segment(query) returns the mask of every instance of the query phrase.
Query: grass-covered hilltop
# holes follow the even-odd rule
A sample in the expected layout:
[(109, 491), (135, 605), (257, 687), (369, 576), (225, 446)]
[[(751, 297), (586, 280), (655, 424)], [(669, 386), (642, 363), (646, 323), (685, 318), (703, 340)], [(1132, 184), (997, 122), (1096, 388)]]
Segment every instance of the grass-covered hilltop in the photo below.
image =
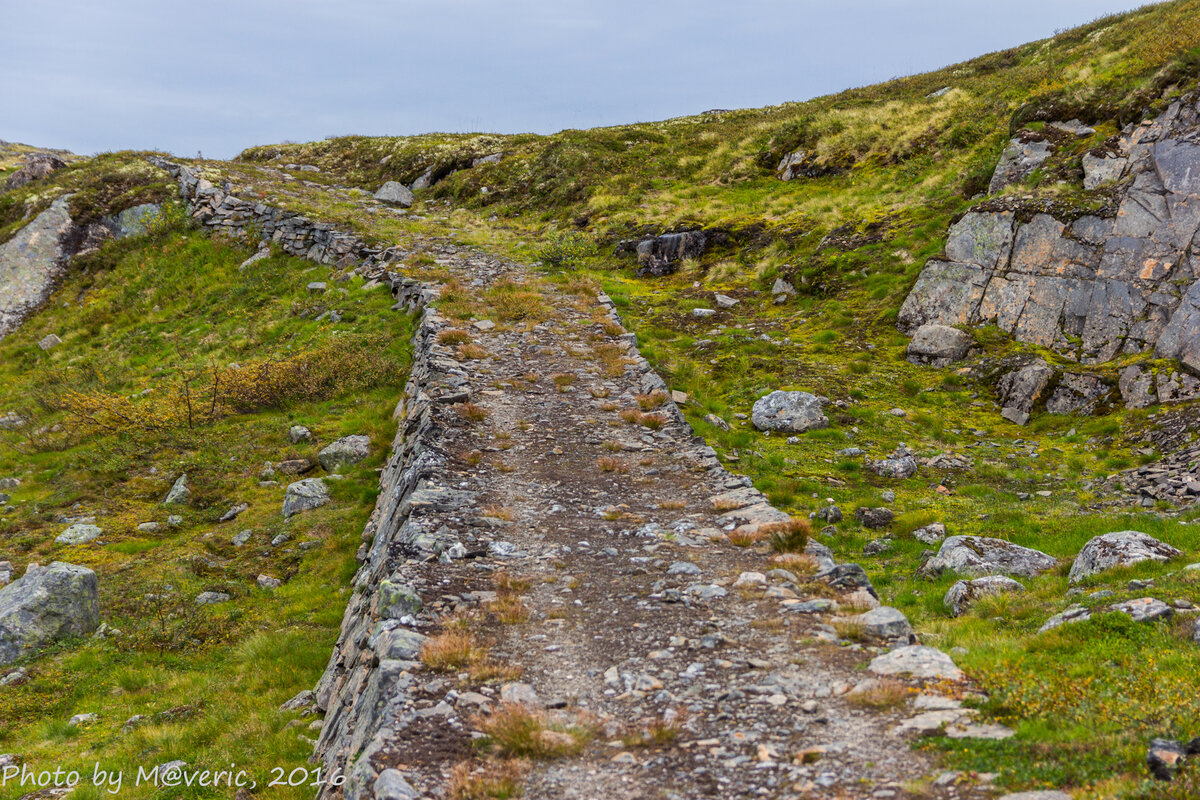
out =
[[(492, 468), (496, 485), (520, 478), (521, 458), (564, 456), (554, 414), (585, 413), (609, 453), (555, 481), (604, 479), (640, 497), (686, 485), (667, 443), (669, 397), (727, 470), (750, 478), (801, 543), (726, 506), (663, 495), (658, 506), (693, 520), (632, 560), (650, 580), (629, 602), (659, 603), (678, 538), (745, 570), (711, 577), (739, 610), (725, 637), (780, 635), (779, 664), (846, 669), (845, 707), (899, 723), (916, 713), (916, 686), (876, 680), (867, 661), (908, 640), (875, 636), (865, 608), (822, 581), (820, 545), (864, 569), (879, 603), (903, 613), (920, 643), (948, 653), (965, 678), (924, 684), (966, 707), (986, 735), (950, 736), (953, 714), (901, 738), (933, 769), (893, 783), (821, 782), (840, 744), (767, 758), (753, 743), (792, 725), (759, 719), (749, 740), (721, 741), (723, 769), (813, 769), (754, 789), (767, 797), (986, 797), (1047, 788), (1080, 800), (1200, 797), (1200, 753), (1183, 753), (1200, 734), (1200, 442), (1200, 54), (1200, 0), (1174, 0), (939, 70), (799, 103), (555, 134), (352, 137), (253, 147), (228, 163), (122, 151), (85, 158), (0, 141), (0, 588), (0, 745), (0, 770), (16, 764), (130, 771), (172, 763), (257, 773), (306, 769), (323, 727), (311, 696), (334, 649), (375, 530), (389, 521), (374, 510), (398, 432), (428, 404), (455, 408), (452, 429), (475, 443), (449, 453), (448, 487)], [(430, 575), (406, 622), (430, 637), (403, 679), (446, 695), (510, 700), (498, 687), (554, 673), (522, 667), (519, 646), (550, 650), (539, 624), (572, 625), (572, 606), (542, 614), (537, 593), (580, 591), (579, 547), (493, 566), (498, 549), (469, 543), (392, 558)], [(594, 702), (569, 725), (545, 718), (464, 717), (457, 739), (426, 734), (391, 766), (447, 765), (440, 795), (410, 776), (424, 797), (558, 797), (573, 758), (608, 765), (627, 750), (649, 771), (710, 747), (715, 699), (671, 684), (707, 644), (639, 689), (601, 676), (628, 653), (572, 667), (625, 700), (655, 702), (661, 689), (689, 707), (633, 743)], [(405, 395), (418, 323), (389, 292), (394, 273), (438, 286), (435, 361), (488, 388), (444, 401)], [(522, 516), (541, 490), (533, 477), (519, 494), (447, 512), (492, 531), (542, 530)], [(606, 527), (639, 528), (649, 519), (595, 496), (571, 543), (633, 548)], [(53, 575), (73, 602), (34, 622), (16, 612), (18, 581), (45, 580), (53, 561), (87, 569)], [(122, 798), (233, 798), (239, 787), (163, 787), (124, 785)], [(539, 374), (532, 363), (550, 337), (595, 369)], [(637, 349), (666, 383), (631, 394), (611, 383), (636, 372)], [(259, 783), (251, 797), (330, 797), (331, 787)], [(519, 392), (538, 398), (540, 419), (487, 406)], [(717, 671), (758, 681), (764, 664), (731, 656)], [(764, 397), (778, 390), (803, 407), (771, 420)], [(477, 559), (486, 586), (440, 570)], [(832, 598), (816, 615), (791, 613), (792, 603)], [(5, 783), (0, 800), (23, 798), (40, 788)], [(488, 275), (472, 276), (472, 251), (486, 254)], [(697, 626), (727, 613), (701, 602)], [(753, 796), (718, 781), (710, 796)], [(71, 798), (113, 796), (85, 784)], [(593, 310), (608, 297), (621, 322)], [(509, 661), (470, 648), (483, 640)]]

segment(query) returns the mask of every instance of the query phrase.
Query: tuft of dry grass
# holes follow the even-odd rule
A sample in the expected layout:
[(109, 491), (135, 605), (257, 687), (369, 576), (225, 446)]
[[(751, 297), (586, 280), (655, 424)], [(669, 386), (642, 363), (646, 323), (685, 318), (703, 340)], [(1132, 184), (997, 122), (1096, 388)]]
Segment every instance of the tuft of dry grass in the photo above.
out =
[(493, 584), (498, 592), (502, 594), (519, 594), (527, 590), (532, 584), (532, 580), (528, 578), (513, 575), (506, 570), (500, 570), (493, 575)]
[(449, 346), (456, 346), (466, 344), (473, 340), (469, 332), (463, 329), (449, 329), (443, 331), (438, 334), (437, 339), (438, 343)]
[(621, 474), (628, 473), (629, 469), (620, 459), (608, 456), (597, 458), (596, 463), (597, 467), (604, 473), (614, 473)]
[(441, 633), (426, 640), (421, 653), (421, 660), (430, 669), (436, 671), (454, 671), (484, 663), (487, 656), (487, 649), (478, 644), (472, 634), (463, 628), (449, 628)]
[(493, 614), (502, 624), (519, 624), (528, 621), (531, 613), (529, 608), (525, 605), (516, 593), (501, 593), (497, 599), (486, 604), (485, 609), (488, 613)]
[(729, 542), (736, 547), (749, 547), (763, 540), (764, 537), (760, 530), (754, 529), (749, 526), (744, 526), (730, 532), (726, 535)]
[(667, 394), (661, 390), (657, 390), (652, 393), (635, 395), (635, 399), (643, 411), (651, 411), (665, 405), (669, 398)]
[(482, 462), (484, 455), (481, 450), (476, 449), (461, 454), (460, 457), (464, 463), (470, 466), (476, 466)]
[(852, 641), (861, 641), (864, 635), (864, 626), (862, 622), (857, 619), (849, 618), (840, 618), (832, 621), (832, 626), (840, 638)]
[(759, 532), (767, 537), (773, 550), (778, 553), (803, 553), (807, 545), (811, 531), (811, 527), (807, 519), (794, 517), (790, 520), (785, 522), (770, 523), (760, 526)]
[(610, 319), (605, 319), (600, 324), (603, 331), (609, 336), (615, 338), (622, 335), (627, 332), (623, 326)]
[(513, 508), (496, 505), (489, 505), (481, 509), (481, 516), (512, 522), (516, 517), (516, 513)]
[(467, 343), (458, 347), (456, 355), (457, 359), (461, 361), (482, 359), (488, 357), (488, 351), (481, 346), (473, 343)]
[(662, 501), (658, 504), (658, 508), (662, 510), (680, 510), (686, 508), (687, 502), (683, 500), (665, 500), (667, 501)]
[(800, 576), (817, 574), (819, 564), (815, 558), (805, 553), (782, 553), (772, 557), (771, 562), (795, 573)]
[(500, 761), (474, 762), (467, 761), (461, 762), (452, 769), (447, 788), (448, 797), (452, 800), (506, 800), (523, 796), (521, 778), (528, 768), (525, 762), (513, 758)]
[(638, 409), (626, 409), (620, 412), (620, 418), (628, 424), (635, 424), (655, 430), (659, 430), (665, 426), (667, 422), (667, 418), (661, 414), (653, 413), (646, 413)]
[(895, 708), (904, 704), (909, 697), (915, 690), (899, 680), (891, 679), (880, 679), (861, 691), (854, 691), (846, 696), (847, 702), (856, 706), (880, 710)]
[(625, 348), (612, 344), (601, 344), (593, 350), (601, 364), (602, 373), (607, 377), (614, 378), (624, 374), (625, 366), (636, 362), (627, 356)]
[(487, 419), (490, 413), (487, 409), (472, 402), (457, 403), (453, 407), (454, 411), (462, 418), (467, 421), (473, 423), (477, 423)]
[(736, 500), (721, 498), (714, 498), (711, 503), (715, 512), (720, 513), (736, 510), (743, 507), (744, 504)]
[(545, 714), (518, 704), (503, 703), (490, 716), (472, 719), (472, 724), (486, 735), (485, 744), (501, 756), (518, 757), (546, 760), (577, 754), (594, 734), (589, 727), (580, 725), (551, 724)]
[(627, 748), (640, 747), (663, 747), (668, 746), (676, 740), (686, 721), (687, 715), (686, 710), (671, 709), (661, 717), (653, 717), (641, 721), (635, 724), (635, 730), (628, 732), (621, 737), (622, 744)]
[(565, 391), (576, 382), (577, 376), (573, 373), (558, 373), (552, 376), (552, 381), (559, 391)]

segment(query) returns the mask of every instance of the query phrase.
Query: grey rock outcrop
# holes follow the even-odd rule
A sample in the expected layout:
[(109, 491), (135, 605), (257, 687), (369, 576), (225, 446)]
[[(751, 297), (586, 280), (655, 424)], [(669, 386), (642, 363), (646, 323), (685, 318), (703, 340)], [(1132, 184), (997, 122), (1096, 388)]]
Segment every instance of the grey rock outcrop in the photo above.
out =
[(377, 201), (406, 208), (410, 207), (415, 199), (413, 192), (397, 181), (386, 181), (373, 196)]
[(1082, 156), (1082, 165), (1084, 172), (1084, 188), (1090, 190), (1119, 179), (1123, 173), (1128, 163), (1128, 159), (1116, 156), (1109, 153), (1098, 154), (1090, 152)]
[(924, 324), (973, 325), (992, 323), (1021, 341), (1050, 348), (1083, 363), (1103, 363), (1119, 355), (1145, 352), (1177, 359), (1192, 371), (1200, 371), (1200, 166), (1200, 145), (1193, 140), (1200, 129), (1200, 102), (1194, 94), (1175, 102), (1153, 122), (1124, 131), (1117, 148), (1126, 161), (1114, 216), (1085, 215), (1061, 221), (1048, 213), (1033, 213), (1030, 218), (994, 205), (969, 212), (951, 228), (945, 256), (928, 262), (898, 314), (898, 327), (910, 334)]
[(161, 205), (153, 203), (148, 203), (131, 207), (120, 212), (110, 220), (109, 225), (117, 238), (123, 238), (145, 234), (161, 210)]
[(1081, 550), (1074, 562), (1069, 574), (1069, 583), (1075, 583), (1090, 576), (1118, 566), (1128, 566), (1149, 560), (1162, 561), (1181, 555), (1181, 550), (1138, 531), (1127, 530), (1105, 534), (1091, 539)]
[(1004, 416), (1019, 424), (1024, 424), (1037, 403), (1042, 399), (1055, 371), (1043, 360), (1037, 359), (1019, 368), (1006, 373), (997, 382), (996, 390), (1000, 405), (1006, 412), (1011, 409), (1012, 413)]
[(988, 194), (994, 194), (1006, 187), (1024, 180), (1043, 164), (1054, 151), (1049, 141), (1035, 135), (1024, 134), (1011, 140), (1002, 152), (989, 184)]
[(350, 435), (336, 440), (319, 452), (318, 461), (324, 470), (334, 472), (341, 466), (357, 464), (364, 460), (370, 453), (370, 437), (363, 435)]
[(868, 666), (869, 671), (883, 675), (907, 675), (919, 679), (952, 680), (961, 680), (965, 676), (948, 655), (934, 648), (918, 645), (911, 645), (897, 648), (885, 654), (875, 657)]
[(23, 577), (0, 589), (0, 664), (10, 663), (30, 651), (71, 635), (86, 635), (95, 631), (99, 624), (98, 585), (96, 574), (88, 568), (62, 562), (55, 562), (46, 567), (30, 566)]
[(895, 608), (885, 606), (881, 606), (864, 613), (853, 619), (861, 626), (863, 638), (868, 642), (881, 643), (890, 641), (899, 640), (906, 644), (914, 636), (912, 627), (904, 614)]
[(620, 242), (616, 249), (617, 254), (633, 251), (636, 255), (639, 267), (637, 273), (639, 277), (668, 275), (676, 271), (679, 261), (700, 256), (707, 245), (708, 237), (702, 230), (691, 230), (638, 240), (628, 240)]
[(1077, 373), (1064, 373), (1046, 402), (1046, 412), (1058, 414), (1079, 413), (1092, 413), (1098, 405), (1106, 400), (1111, 393), (1111, 388), (1097, 376)]
[(777, 390), (756, 401), (752, 407), (751, 422), (759, 430), (768, 430), (792, 433), (799, 433), (828, 426), (829, 420), (822, 412), (822, 404), (820, 399), (810, 393), (801, 391), (781, 391)]
[(918, 470), (918, 465), (915, 459), (909, 455), (904, 455), (868, 461), (868, 469), (875, 474), (883, 477), (899, 479), (906, 479), (915, 475)]
[(25, 156), (25, 164), (6, 179), (5, 188), (11, 190), (22, 187), (32, 182), (46, 177), (67, 165), (67, 161), (52, 153), (39, 152)]
[(0, 338), (15, 330), (26, 317), (45, 302), (64, 273), (67, 255), (66, 239), (74, 229), (65, 198), (60, 198), (19, 231), (8, 241), (0, 245)]
[(298, 513), (315, 509), (329, 502), (330, 498), (327, 486), (321, 478), (309, 478), (289, 484), (286, 490), (282, 511), (284, 517), (290, 517)]
[(55, 540), (57, 543), (71, 545), (86, 543), (95, 539), (103, 534), (103, 530), (95, 525), (81, 522), (73, 524), (61, 533)]
[(187, 504), (190, 499), (190, 490), (188, 486), (187, 477), (186, 473), (182, 475), (175, 481), (162, 502), (162, 506), (182, 505)]
[(895, 517), (894, 512), (890, 509), (882, 507), (860, 507), (855, 510), (854, 517), (862, 526), (871, 529), (880, 529), (891, 525)]
[(1132, 365), (1123, 369), (1119, 374), (1118, 388), (1125, 406), (1129, 408), (1144, 408), (1155, 404), (1158, 399), (1155, 386), (1154, 375), (1136, 365)]
[(911, 363), (938, 367), (945, 367), (966, 357), (974, 342), (971, 336), (960, 329), (938, 324), (926, 324), (917, 328), (907, 348), (907, 358)]
[(920, 572), (924, 575), (938, 575), (944, 571), (975, 576), (1002, 575), (1016, 575), (1032, 577), (1055, 567), (1058, 560), (1037, 550), (1020, 546), (1004, 540), (975, 536), (951, 536), (943, 541), (937, 554), (922, 566)]
[(961, 580), (952, 585), (942, 600), (953, 616), (960, 616), (977, 600), (981, 597), (1013, 592), (1025, 592), (1025, 587), (1014, 579), (1001, 575), (980, 577), (972, 580)]

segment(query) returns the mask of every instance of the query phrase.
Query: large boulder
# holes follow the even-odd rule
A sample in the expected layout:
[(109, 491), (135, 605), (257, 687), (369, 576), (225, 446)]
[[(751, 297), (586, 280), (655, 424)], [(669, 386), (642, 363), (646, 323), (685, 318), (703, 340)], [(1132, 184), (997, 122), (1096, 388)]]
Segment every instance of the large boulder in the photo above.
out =
[(1049, 141), (1029, 134), (1024, 134), (1011, 140), (1002, 153), (989, 184), (988, 194), (993, 194), (1012, 184), (1022, 181), (1030, 175), (1046, 161), (1054, 151)]
[(185, 505), (190, 501), (190, 490), (188, 485), (186, 472), (175, 481), (162, 502), (162, 506)]
[(1097, 405), (1105, 401), (1111, 392), (1111, 387), (1096, 375), (1073, 373), (1064, 373), (1045, 404), (1047, 412), (1057, 414), (1080, 413), (1090, 414), (1096, 409)]
[(16, 233), (11, 239), (0, 245), (0, 338), (16, 329), (26, 317), (47, 300), (64, 272), (67, 254), (66, 241), (74, 228), (68, 209), (66, 198), (60, 198)]
[(920, 570), (923, 575), (938, 575), (945, 571), (973, 576), (1002, 575), (1016, 575), (1032, 577), (1054, 568), (1058, 563), (1055, 558), (1039, 551), (994, 538), (958, 535), (949, 537), (943, 541), (937, 554), (923, 565)]
[(637, 273), (639, 277), (668, 275), (676, 270), (679, 262), (685, 259), (698, 257), (703, 253), (708, 241), (707, 235), (701, 230), (691, 230), (643, 239), (621, 241), (615, 250), (619, 254), (632, 250), (636, 255), (639, 267)]
[(888, 527), (894, 522), (895, 514), (891, 509), (884, 507), (858, 507), (854, 513), (854, 517), (863, 527), (871, 529), (880, 529)]
[(868, 461), (868, 469), (881, 477), (900, 479), (906, 479), (915, 475), (918, 470), (918, 465), (915, 459), (910, 455), (901, 455), (882, 459)]
[(324, 470), (332, 472), (345, 465), (352, 465), (361, 462), (370, 454), (370, 438), (365, 435), (350, 435), (336, 440), (318, 453), (318, 460)]
[(66, 166), (67, 162), (56, 154), (40, 152), (30, 154), (25, 157), (25, 164), (8, 178), (6, 182), (6, 189), (11, 190), (22, 187), (34, 181), (39, 180)]
[(285, 518), (299, 513), (317, 508), (329, 502), (330, 498), (327, 486), (321, 478), (309, 478), (290, 484), (286, 490), (282, 513)]
[(10, 663), (28, 652), (68, 636), (91, 634), (99, 626), (98, 584), (96, 573), (85, 567), (56, 561), (47, 567), (30, 566), (23, 577), (0, 589), (0, 664)]
[(1118, 566), (1128, 566), (1150, 560), (1163, 561), (1181, 555), (1181, 550), (1140, 532), (1127, 530), (1102, 535), (1091, 539), (1082, 549), (1075, 560), (1069, 574), (1069, 582), (1075, 583), (1087, 577)]
[(907, 675), (917, 679), (962, 680), (964, 675), (947, 654), (934, 648), (918, 645), (911, 645), (897, 648), (885, 654), (875, 657), (870, 663), (868, 669), (872, 672), (883, 675)]
[(997, 395), (1005, 417), (1019, 424), (1024, 424), (1035, 405), (1043, 396), (1054, 374), (1054, 370), (1043, 360), (1037, 359), (1001, 376), (996, 385)]
[(862, 638), (868, 642), (875, 643), (884, 643), (889, 641), (900, 640), (906, 645), (914, 635), (912, 627), (904, 614), (895, 608), (886, 606), (880, 606), (864, 613), (853, 619), (861, 626)]
[(810, 393), (801, 391), (781, 391), (777, 390), (756, 401), (752, 408), (751, 421), (758, 430), (767, 430), (797, 433), (828, 427), (829, 420), (822, 412), (822, 404), (820, 399)]
[(952, 585), (945, 595), (943, 601), (953, 617), (961, 616), (976, 600), (982, 597), (1006, 593), (1017, 593), (1025, 591), (1025, 587), (1014, 579), (1001, 575), (995, 575), (968, 580), (961, 580)]
[(960, 329), (938, 324), (925, 324), (917, 328), (907, 348), (907, 359), (914, 364), (938, 367), (945, 367), (966, 357), (974, 342), (971, 336)]
[(373, 196), (377, 201), (406, 208), (410, 207), (415, 199), (413, 192), (397, 181), (386, 181)]
[(73, 545), (85, 543), (93, 540), (99, 537), (103, 534), (103, 530), (99, 527), (93, 524), (78, 522), (71, 525), (58, 536), (55, 541), (61, 544)]

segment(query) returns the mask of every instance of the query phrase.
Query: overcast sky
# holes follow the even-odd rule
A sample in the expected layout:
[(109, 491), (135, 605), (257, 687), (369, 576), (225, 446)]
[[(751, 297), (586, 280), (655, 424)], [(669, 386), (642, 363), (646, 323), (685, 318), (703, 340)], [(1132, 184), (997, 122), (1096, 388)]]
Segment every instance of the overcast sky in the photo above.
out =
[(252, 145), (353, 133), (398, 135), (434, 131), (540, 132), (668, 118), (715, 108), (754, 107), (807, 98), (935, 68), (1035, 39), (1140, 3), (1131, 0), (497, 0), (0, 0), (0, 138), (86, 153), (135, 148), (227, 158)]

